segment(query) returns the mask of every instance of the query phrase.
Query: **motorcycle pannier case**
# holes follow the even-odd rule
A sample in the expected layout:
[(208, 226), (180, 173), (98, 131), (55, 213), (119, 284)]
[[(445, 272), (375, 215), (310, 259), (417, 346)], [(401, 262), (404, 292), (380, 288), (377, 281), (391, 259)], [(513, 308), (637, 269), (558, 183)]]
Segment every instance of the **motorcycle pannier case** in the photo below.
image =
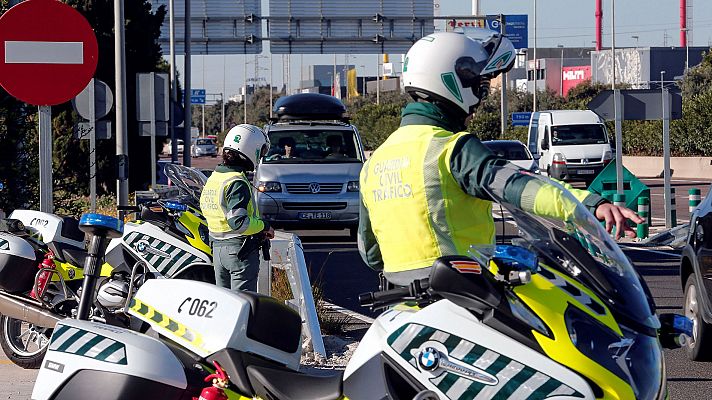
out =
[(38, 270), (37, 266), (38, 262), (34, 248), (25, 240), (17, 236), (4, 232), (0, 232), (0, 289), (4, 290), (11, 293), (20, 293), (30, 291), (33, 284), (35, 275)]

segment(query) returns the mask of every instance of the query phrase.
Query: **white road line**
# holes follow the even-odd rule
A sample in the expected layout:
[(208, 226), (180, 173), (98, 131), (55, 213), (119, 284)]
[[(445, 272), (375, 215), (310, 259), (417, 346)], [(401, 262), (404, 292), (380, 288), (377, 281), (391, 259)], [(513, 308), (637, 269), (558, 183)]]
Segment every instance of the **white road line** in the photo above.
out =
[(38, 41), (5, 41), (5, 63), (10, 64), (83, 64), (83, 42), (60, 42)]

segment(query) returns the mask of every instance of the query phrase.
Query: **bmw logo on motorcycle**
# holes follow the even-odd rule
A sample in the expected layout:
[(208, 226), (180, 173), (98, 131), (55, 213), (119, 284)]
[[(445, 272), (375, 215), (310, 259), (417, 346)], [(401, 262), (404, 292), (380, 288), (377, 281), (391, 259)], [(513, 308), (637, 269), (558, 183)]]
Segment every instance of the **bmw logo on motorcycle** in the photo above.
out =
[(421, 368), (428, 371), (435, 369), (439, 363), (440, 356), (439, 352), (435, 349), (431, 347), (428, 347), (421, 351), (418, 358), (418, 362)]

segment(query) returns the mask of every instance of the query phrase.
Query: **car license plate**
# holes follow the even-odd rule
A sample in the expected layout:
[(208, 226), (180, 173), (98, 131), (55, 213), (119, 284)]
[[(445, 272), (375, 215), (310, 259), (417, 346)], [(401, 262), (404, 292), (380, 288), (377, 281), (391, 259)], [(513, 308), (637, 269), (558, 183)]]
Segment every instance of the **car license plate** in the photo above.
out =
[(313, 220), (318, 220), (331, 219), (331, 213), (329, 212), (302, 212), (298, 213), (298, 219)]
[(589, 175), (594, 174), (595, 170), (585, 169), (583, 170), (579, 170), (578, 173), (582, 175)]

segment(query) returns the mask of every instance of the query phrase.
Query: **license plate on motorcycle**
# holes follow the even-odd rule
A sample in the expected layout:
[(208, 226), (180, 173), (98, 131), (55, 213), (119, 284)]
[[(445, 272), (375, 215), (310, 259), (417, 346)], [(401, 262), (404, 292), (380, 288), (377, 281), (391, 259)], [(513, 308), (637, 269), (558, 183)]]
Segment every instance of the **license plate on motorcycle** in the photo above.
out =
[(585, 170), (580, 170), (577, 172), (581, 175), (589, 175), (594, 174), (595, 171), (594, 170), (584, 169)]
[(329, 212), (302, 212), (298, 213), (298, 219), (311, 220), (320, 220), (331, 219), (331, 213)]

